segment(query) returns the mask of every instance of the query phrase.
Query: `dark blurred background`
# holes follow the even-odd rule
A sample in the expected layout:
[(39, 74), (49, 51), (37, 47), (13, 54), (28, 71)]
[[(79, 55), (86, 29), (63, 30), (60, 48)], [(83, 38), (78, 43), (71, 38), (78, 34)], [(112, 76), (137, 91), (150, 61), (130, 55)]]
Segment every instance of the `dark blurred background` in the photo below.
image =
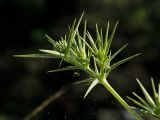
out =
[[(79, 17), (84, 10), (85, 14), (83, 21), (87, 18), (88, 22), (87, 28), (91, 31), (94, 31), (96, 22), (100, 27), (105, 28), (107, 21), (110, 21), (112, 27), (118, 19), (119, 23), (112, 46), (113, 52), (128, 42), (128, 47), (121, 54), (117, 60), (136, 53), (142, 53), (140, 56), (124, 64), (116, 70), (112, 72), (108, 79), (111, 84), (120, 94), (124, 98), (128, 95), (132, 96), (130, 91), (134, 91), (141, 94), (140, 90), (135, 79), (138, 77), (147, 89), (151, 92), (150, 76), (154, 78), (156, 83), (159, 82), (160, 76), (159, 72), (160, 60), (160, 42), (159, 38), (160, 28), (160, 0), (78, 0), (10, 0), (0, 0), (0, 120), (17, 120), (21, 119), (27, 115), (36, 107), (41, 104), (44, 100), (64, 87), (71, 85), (68, 92), (59, 98), (47, 107), (33, 119), (37, 120), (117, 120), (121, 119), (130, 120), (133, 118), (129, 118), (128, 114), (124, 109), (103, 87), (99, 85), (90, 93), (86, 99), (83, 99), (83, 96), (88, 86), (89, 85), (74, 85), (73, 83), (81, 79), (88, 78), (86, 74), (79, 70), (81, 76), (76, 76), (74, 73), (78, 71), (70, 71), (51, 74), (46, 73), (47, 70), (58, 68), (60, 60), (54, 59), (31, 59), (15, 58), (11, 55), (19, 54), (36, 53), (38, 48), (48, 49), (52, 48), (43, 35), (46, 33), (57, 41), (68, 32), (68, 25), (71, 25), (74, 19)], [(67, 64), (63, 62), (62, 66), (66, 66)]]

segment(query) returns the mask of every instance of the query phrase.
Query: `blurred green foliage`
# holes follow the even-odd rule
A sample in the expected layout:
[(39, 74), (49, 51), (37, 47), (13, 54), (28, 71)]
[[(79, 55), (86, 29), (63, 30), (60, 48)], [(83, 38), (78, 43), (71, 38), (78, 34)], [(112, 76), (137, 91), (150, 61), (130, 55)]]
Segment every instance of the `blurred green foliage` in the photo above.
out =
[[(0, 0), (0, 12), (1, 16), (0, 23), (1, 28), (0, 37), (1, 35), (0, 45), (1, 49), (0, 54), (0, 94), (1, 98), (0, 111), (0, 120), (10, 119), (14, 120), (23, 118), (27, 114), (35, 107), (37, 106), (45, 99), (53, 93), (57, 91), (60, 87), (71, 84), (81, 78), (73, 76), (74, 72), (64, 72), (56, 74), (46, 74), (46, 71), (54, 68), (58, 68), (57, 61), (47, 60), (35, 60), (31, 59), (27, 60), (13, 58), (12, 55), (32, 52), (39, 48), (44, 48), (48, 49), (51, 48), (44, 38), (44, 34), (46, 33), (56, 40), (60, 39), (59, 36), (63, 36), (68, 30), (67, 25), (71, 25), (74, 19), (78, 17), (85, 10), (85, 16), (88, 20), (88, 28), (94, 36), (95, 23), (104, 28), (105, 28), (108, 20), (109, 20), (112, 27), (116, 21), (119, 20), (119, 24), (115, 38), (112, 47), (114, 51), (126, 43), (130, 43), (126, 52), (122, 55), (119, 58), (140, 52), (141, 56), (122, 66), (110, 76), (111, 84), (124, 96), (128, 95), (131, 90), (138, 91), (139, 89), (135, 81), (136, 76), (143, 81), (145, 87), (149, 87), (147, 79), (148, 81), (151, 75), (157, 80), (160, 78), (158, 66), (160, 66), (160, 53), (159, 55), (160, 47), (159, 33), (160, 29), (160, 1), (156, 0), (152, 1), (148, 0), (70, 0), (66, 1), (60, 0)], [(115, 108), (122, 109), (114, 101), (111, 95), (107, 93), (105, 93), (103, 89), (100, 89), (98, 99), (94, 94), (94, 90), (89, 99), (84, 100), (76, 95), (79, 94), (83, 95), (83, 94), (87, 87), (83, 88), (80, 86), (73, 86), (71, 92), (61, 98), (45, 110), (37, 119), (53, 119), (60, 120), (64, 119), (64, 116), (71, 120), (80, 120), (84, 119), (101, 120), (99, 116), (101, 109), (105, 109), (109, 110), (113, 108), (115, 111)], [(83, 72), (80, 77), (87, 77)], [(66, 62), (61, 65), (66, 67)], [(123, 85), (119, 84), (123, 81)]]

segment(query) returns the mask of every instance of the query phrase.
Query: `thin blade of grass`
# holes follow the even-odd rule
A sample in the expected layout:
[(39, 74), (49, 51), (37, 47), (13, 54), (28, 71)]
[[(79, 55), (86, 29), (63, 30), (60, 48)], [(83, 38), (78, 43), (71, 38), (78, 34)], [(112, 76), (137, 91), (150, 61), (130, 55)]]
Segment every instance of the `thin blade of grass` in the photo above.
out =
[(69, 51), (71, 48), (71, 46), (74, 40), (73, 37), (74, 39), (74, 29), (76, 21), (76, 19), (75, 19), (69, 33), (68, 40), (68, 42), (66, 50), (66, 55), (68, 55)]
[(157, 94), (154, 82), (153, 78), (151, 78), (152, 89), (153, 91), (154, 98), (157, 104), (158, 103), (157, 99), (158, 100), (157, 98), (158, 94)]
[(122, 60), (118, 62), (113, 64), (110, 69), (110, 71), (111, 71), (116, 68), (120, 65), (134, 58), (135, 57), (136, 57), (141, 54), (136, 54), (134, 55), (133, 55)]
[[(72, 48), (70, 52), (71, 55), (73, 58), (77, 58), (78, 56), (76, 49)], [(73, 55), (74, 56), (72, 56), (72, 55)]]
[(46, 34), (45, 35), (45, 36), (49, 42), (53, 44), (53, 46), (56, 42), (50, 37)]
[(108, 37), (109, 27), (109, 23), (108, 21), (107, 25), (105, 37), (104, 48), (105, 52), (107, 50), (108, 42)]
[(89, 32), (87, 32), (87, 36), (93, 48), (97, 53), (98, 51), (98, 50), (94, 41), (92, 37)]
[(133, 95), (142, 103), (149, 108), (151, 108), (151, 107), (145, 100), (135, 93), (133, 91)]
[(79, 53), (79, 51), (80, 51), (77, 43), (76, 40), (74, 40), (73, 45), (72, 44), (71, 49), (73, 49), (77, 52), (75, 53)]
[(80, 37), (79, 32), (77, 32), (78, 43), (79, 49), (82, 53), (83, 50), (82, 49), (82, 43)]
[(93, 56), (94, 64), (95, 71), (98, 75), (98, 72), (99, 74), (97, 64), (95, 58)]
[(159, 103), (158, 101), (159, 104), (158, 104), (160, 107), (160, 84), (158, 84), (158, 99)]
[(69, 26), (69, 32), (68, 39), (69, 41), (73, 33), (75, 27), (76, 21), (76, 19), (75, 19), (72, 25), (72, 27)]
[(99, 66), (102, 66), (103, 64), (99, 59), (95, 58), (95, 60)]
[(75, 30), (77, 32), (79, 26), (83, 17), (84, 13), (85, 12), (83, 12), (80, 17), (76, 27)]
[(135, 104), (144, 109), (145, 110), (152, 112), (153, 111), (149, 109), (149, 108), (142, 104), (138, 101), (128, 96), (126, 97)]
[(101, 27), (100, 31), (100, 35), (101, 43), (101, 47), (102, 49), (104, 45), (103, 44), (103, 31)]
[[(87, 24), (87, 20), (85, 20), (84, 25), (83, 35), (83, 39), (86, 40), (86, 30)], [(86, 53), (86, 47), (84, 42), (82, 40), (82, 43), (83, 53), (85, 57), (87, 56)]]
[(94, 82), (92, 81), (96, 78), (88, 78), (90, 79), (86, 79), (73, 83), (76, 84), (80, 84), (83, 83), (81, 84), (85, 83), (89, 83)]
[(152, 112), (151, 112), (141, 109), (134, 107), (131, 108), (134, 110), (139, 114), (144, 117), (150, 118), (152, 120), (152, 119), (155, 120), (159, 120), (160, 118), (160, 116), (157, 115)]
[(98, 79), (95, 79), (90, 86), (84, 96), (85, 99), (86, 97), (89, 93), (98, 83), (99, 82)]
[(127, 44), (122, 47), (110, 57), (110, 61), (112, 61), (124, 48), (129, 44)]
[[(83, 39), (86, 40), (86, 32), (87, 20), (85, 20), (84, 25), (83, 35)], [(86, 44), (82, 44), (84, 45)], [(84, 47), (85, 46), (83, 46), (83, 47)]]
[(96, 53), (95, 52), (89, 44), (81, 37), (81, 39), (85, 44), (92, 53)]
[(156, 106), (153, 100), (149, 94), (141, 83), (138, 79), (139, 78), (136, 79), (145, 97), (148, 103), (153, 107), (155, 107)]
[(50, 50), (39, 49), (39, 51), (49, 54), (50, 54), (56, 57), (61, 58), (65, 55), (56, 51)]
[(57, 56), (55, 56), (48, 54), (28, 54), (26, 55), (14, 55), (14, 57), (18, 57), (29, 58), (57, 58)]
[(72, 45), (75, 39), (74, 39), (76, 34), (81, 21), (83, 17), (84, 12), (83, 12), (75, 28), (75, 22), (76, 22), (75, 20), (70, 31), (69, 42), (66, 50), (66, 54), (65, 54), (67, 58), (67, 54), (68, 55)]
[(98, 27), (97, 23), (96, 26), (96, 32), (98, 45), (99, 50), (101, 47), (101, 41), (102, 43), (101, 39)]
[(115, 33), (118, 23), (118, 20), (115, 25), (111, 35), (108, 41), (108, 44), (106, 50), (106, 55), (109, 53), (110, 47)]

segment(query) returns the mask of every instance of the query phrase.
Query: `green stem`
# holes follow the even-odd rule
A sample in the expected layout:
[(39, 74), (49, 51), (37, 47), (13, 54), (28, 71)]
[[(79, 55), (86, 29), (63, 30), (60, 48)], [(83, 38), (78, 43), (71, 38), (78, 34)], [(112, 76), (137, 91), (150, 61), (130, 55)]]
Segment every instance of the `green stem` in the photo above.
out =
[(110, 85), (106, 80), (102, 80), (104, 81), (101, 81), (101, 83), (113, 96), (117, 99), (120, 104), (121, 102), (121, 106), (122, 104), (124, 108), (128, 110), (128, 112), (132, 114), (135, 118), (137, 120), (142, 120), (142, 119), (136, 112), (131, 109), (131, 108), (123, 99)]
[(87, 68), (82, 65), (82, 64), (77, 61), (73, 59), (69, 60), (71, 59), (64, 59), (65, 61), (76, 66), (80, 69), (86, 71), (90, 76), (94, 77), (95, 75), (95, 73), (89, 68), (91, 67), (87, 67)]

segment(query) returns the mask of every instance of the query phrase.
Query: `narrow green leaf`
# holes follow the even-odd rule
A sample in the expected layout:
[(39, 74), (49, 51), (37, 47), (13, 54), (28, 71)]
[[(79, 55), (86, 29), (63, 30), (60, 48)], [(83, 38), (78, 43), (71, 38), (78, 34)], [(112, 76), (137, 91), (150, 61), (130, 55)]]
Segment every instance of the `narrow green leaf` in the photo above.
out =
[(139, 78), (136, 79), (145, 97), (149, 104), (153, 107), (155, 107), (156, 106), (153, 100), (149, 94), (141, 83), (138, 79)]
[(138, 113), (140, 115), (144, 117), (150, 118), (152, 120), (152, 119), (155, 120), (159, 120), (160, 118), (158, 115), (156, 115), (152, 112), (147, 111), (139, 108), (133, 107), (131, 108)]
[(83, 35), (83, 39), (86, 39), (86, 32), (87, 20), (85, 20), (84, 25)]
[(126, 97), (135, 104), (144, 109), (151, 112), (153, 111), (149, 109), (149, 108), (142, 104), (138, 101), (128, 96)]
[(77, 31), (79, 26), (83, 17), (84, 13), (85, 12), (83, 12), (79, 19), (79, 20), (75, 29), (76, 33)]
[(136, 54), (134, 55), (133, 55), (122, 60), (118, 62), (113, 64), (110, 69), (110, 71), (111, 71), (116, 68), (120, 65), (130, 60), (139, 55), (141, 54)]
[(77, 58), (78, 57), (76, 49), (71, 49), (70, 54), (73, 58)]
[(108, 22), (106, 30), (105, 38), (104, 47), (105, 52), (107, 50), (108, 42), (108, 38), (109, 26), (109, 22)]
[(84, 12), (83, 12), (75, 28), (76, 19), (74, 22), (70, 31), (70, 34), (68, 40), (69, 38), (69, 43), (68, 43), (65, 56), (67, 57), (71, 48), (72, 45), (75, 40), (76, 39), (74, 39), (76, 34), (81, 21), (83, 17)]
[(127, 45), (128, 44), (125, 45), (122, 47), (110, 57), (110, 61), (111, 61), (124, 49)]
[(99, 31), (98, 26), (96, 23), (96, 32), (98, 45), (99, 50), (101, 47), (101, 40)]
[(64, 57), (64, 54), (58, 52), (53, 50), (47, 50), (39, 49), (39, 51), (49, 54), (50, 54), (58, 58), (60, 58)]
[(152, 112), (151, 112), (141, 109), (134, 107), (131, 108), (134, 110), (139, 114), (144, 117), (150, 118), (152, 120), (152, 119), (155, 120), (159, 120), (160, 118), (160, 116), (157, 115)]
[(98, 70), (96, 61), (94, 57), (93, 56), (94, 64), (95, 72), (98, 74), (99, 73)]
[(50, 72), (57, 72), (70, 70), (74, 70), (79, 69), (75, 66), (70, 66), (66, 67), (53, 70), (47, 71)]
[(66, 54), (64, 55), (68, 55), (69, 51), (71, 48), (71, 46), (74, 40), (74, 35), (75, 37), (74, 33), (75, 35), (74, 29), (76, 21), (76, 19), (75, 19), (69, 33), (68, 39), (67, 43), (68, 42), (66, 50)]
[(74, 40), (73, 45), (72, 44), (71, 49), (73, 49), (77, 52), (75, 53), (79, 53), (79, 51), (80, 51), (77, 43), (76, 40)]
[(110, 49), (111, 44), (115, 33), (118, 23), (118, 20), (115, 25), (111, 35), (108, 41), (108, 44), (106, 50), (106, 54), (108, 54)]
[(73, 83), (75, 84), (88, 83), (94, 82), (92, 81), (96, 78), (88, 78), (90, 79), (86, 79)]
[[(73, 41), (75, 36), (77, 32), (79, 26), (84, 14), (84, 12), (83, 12), (75, 28), (76, 19), (74, 22), (70, 31), (70, 34), (69, 41), (70, 39), (69, 44), (70, 45), (74, 42)], [(70, 46), (68, 47), (70, 48)]]
[[(83, 33), (83, 39), (86, 40), (86, 32), (87, 20), (85, 20)], [(86, 53), (86, 47), (84, 42), (82, 40), (83, 53), (85, 57), (87, 56)]]
[(158, 95), (159, 99), (158, 97), (159, 101), (159, 105), (160, 103), (160, 84), (158, 84)]
[(93, 88), (99, 83), (98, 79), (95, 79), (90, 86), (84, 96), (85, 99), (86, 97)]
[(95, 54), (95, 52), (89, 44), (81, 37), (81, 39), (85, 44), (91, 52)]
[(79, 33), (80, 32), (77, 32), (78, 44), (78, 46), (81, 53), (82, 51), (82, 44), (81, 39)]
[(56, 42), (50, 37), (46, 34), (45, 35), (45, 36), (49, 42), (53, 44), (53, 46)]
[(102, 66), (103, 64), (99, 59), (95, 58), (95, 60), (99, 66)]
[(138, 97), (136, 98), (140, 100), (139, 101), (143, 103), (143, 104), (149, 108), (151, 108), (151, 107), (145, 100), (135, 93), (133, 91), (133, 95), (136, 97)]
[(87, 32), (87, 36), (93, 48), (97, 53), (98, 51), (98, 50), (94, 41), (92, 37), (89, 32)]
[(66, 60), (65, 58), (65, 61), (73, 65), (78, 67), (79, 69), (83, 69), (84, 68), (83, 64), (78, 61), (76, 61), (78, 60), (73, 57), (68, 57), (70, 58)]
[(74, 31), (75, 26), (76, 22), (76, 18), (73, 23), (71, 29), (69, 26), (69, 32), (68, 39), (69, 41)]
[(101, 27), (100, 31), (100, 35), (101, 43), (101, 48), (103, 48), (103, 31)]
[(160, 82), (158, 85), (158, 96), (160, 96)]
[(48, 54), (28, 54), (26, 55), (14, 55), (14, 57), (18, 57), (31, 58), (57, 58), (57, 56), (55, 56)]
[(158, 94), (157, 94), (154, 82), (153, 78), (151, 78), (151, 81), (153, 92), (154, 97), (156, 101), (156, 103), (158, 103), (157, 98)]

